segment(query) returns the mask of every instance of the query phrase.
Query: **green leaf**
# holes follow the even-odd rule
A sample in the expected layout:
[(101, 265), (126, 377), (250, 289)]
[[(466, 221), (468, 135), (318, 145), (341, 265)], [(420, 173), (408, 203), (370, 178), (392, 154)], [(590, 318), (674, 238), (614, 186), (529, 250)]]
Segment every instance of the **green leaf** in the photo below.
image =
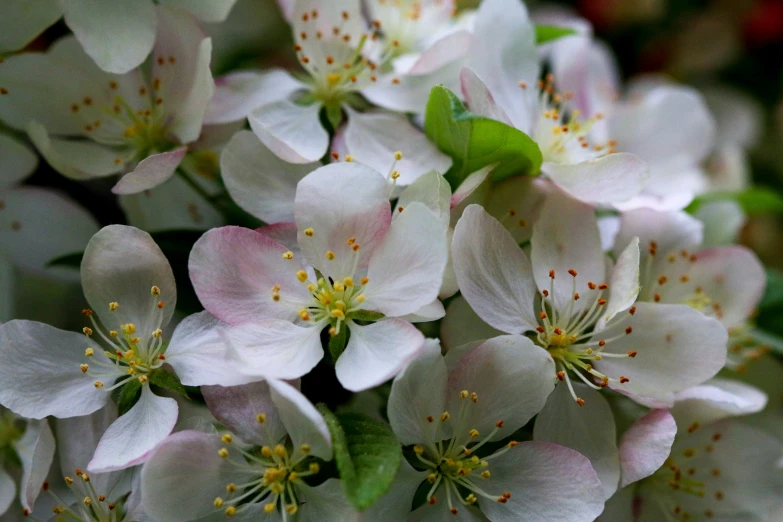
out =
[(351, 318), (355, 320), (366, 321), (378, 321), (384, 317), (383, 313), (367, 310), (360, 310), (351, 314)]
[(758, 306), (759, 310), (763, 310), (772, 307), (778, 307), (783, 306), (783, 272), (773, 269), (768, 269), (767, 272), (765, 292)]
[(328, 349), (333, 361), (336, 362), (339, 357), (345, 349), (348, 339), (349, 328), (343, 323), (338, 334), (329, 338)]
[(162, 369), (158, 369), (151, 372), (148, 376), (150, 383), (162, 388), (169, 390), (184, 396), (188, 397), (187, 391), (179, 379), (175, 374)]
[(521, 131), (504, 123), (469, 112), (461, 101), (448, 89), (440, 85), (433, 88), (430, 94), (426, 109), (424, 130), (427, 135), (437, 146), (443, 152), (452, 158), (453, 164), (445, 176), (454, 187), (470, 174), (489, 165), (498, 164), (493, 171), (494, 179), (500, 180), (515, 174), (538, 175), (542, 161), (542, 156), (539, 147), (531, 138)]
[(333, 441), (334, 457), (344, 490), (351, 504), (359, 510), (365, 510), (389, 490), (399, 467), (402, 456), (400, 444), (388, 425), (364, 415), (351, 413), (335, 415), (322, 403), (317, 407), (325, 419)]
[(783, 213), (783, 197), (777, 191), (761, 186), (755, 186), (739, 192), (714, 192), (700, 195), (696, 197), (686, 210), (691, 213), (695, 212), (701, 205), (708, 202), (724, 200), (735, 200), (742, 208), (745, 213), (749, 215), (754, 215), (776, 213)]
[(536, 35), (536, 43), (539, 45), (549, 42), (568, 35), (576, 34), (575, 30), (567, 27), (543, 25), (535, 25)]
[(83, 252), (78, 252), (57, 257), (49, 261), (46, 266), (51, 267), (59, 266), (79, 269), (80, 268), (83, 256)]
[(334, 130), (338, 129), (341, 124), (343, 119), (343, 115), (341, 107), (339, 104), (335, 105), (331, 104), (329, 105), (325, 105), (324, 108), (326, 115), (327, 119), (331, 125)]
[(118, 403), (118, 407), (119, 415), (122, 415), (128, 412), (137, 402), (140, 396), (142, 383), (138, 379), (134, 378), (126, 384), (122, 386)]

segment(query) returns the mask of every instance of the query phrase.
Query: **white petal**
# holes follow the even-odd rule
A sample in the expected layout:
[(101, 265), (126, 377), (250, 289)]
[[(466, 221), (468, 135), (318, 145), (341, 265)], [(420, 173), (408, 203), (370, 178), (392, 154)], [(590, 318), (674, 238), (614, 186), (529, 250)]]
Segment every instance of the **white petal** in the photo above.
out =
[(454, 267), (462, 294), (479, 316), (491, 326), (507, 333), (521, 333), (533, 329), (537, 324), (534, 314), (533, 301), (536, 295), (530, 262), (506, 229), (496, 220), (490, 216), (478, 205), (470, 205), (456, 226), (452, 246)]
[(607, 401), (600, 393), (582, 384), (574, 383), (574, 392), (585, 401), (583, 407), (576, 407), (567, 385), (559, 384), (549, 397), (543, 409), (536, 419), (534, 430), (535, 440), (557, 444), (574, 450), (587, 457), (601, 482), (603, 495), (601, 499), (606, 500), (617, 490), (620, 477), (620, 469), (614, 417)]
[[(271, 394), (268, 382), (263, 381), (239, 386), (224, 387), (220, 386), (206, 386), (201, 389), (210, 411), (217, 420), (245, 442), (273, 447), (281, 441), (287, 432), (285, 427), (282, 423), (276, 407), (272, 401)], [(267, 415), (264, 424), (259, 423), (256, 417), (260, 414)]]
[[(621, 354), (637, 350), (636, 357), (606, 358), (595, 362), (594, 366), (599, 371), (614, 378), (625, 376), (631, 381), (613, 386), (618, 391), (648, 398), (665, 398), (669, 393), (677, 392), (702, 383), (716, 374), (725, 365), (727, 336), (726, 331), (718, 321), (705, 317), (699, 312), (687, 306), (645, 303), (637, 303), (635, 315), (627, 314), (612, 325), (611, 332), (621, 333), (628, 325), (633, 327), (632, 333), (606, 344), (603, 352)], [(597, 340), (610, 334), (608, 329), (594, 338)]]
[(511, 496), (506, 503), (486, 502), (482, 504), (482, 510), (494, 522), (510, 522), (522, 520), (529, 522), (591, 522), (604, 510), (600, 483), (587, 458), (572, 450), (553, 444), (538, 442), (522, 442), (506, 454), (492, 461), (490, 465), (491, 477), (484, 482), (490, 491), (510, 492)]
[(398, 319), (388, 319), (367, 326), (351, 325), (349, 341), (345, 350), (336, 363), (336, 371), (338, 379), (345, 389), (356, 392), (374, 387), (392, 378), (414, 358), (423, 349), (425, 342), (423, 334), (409, 323)]
[(297, 513), (297, 520), (303, 522), (346, 522), (362, 520), (364, 515), (360, 514), (352, 505), (346, 496), (342, 481), (336, 478), (332, 478), (315, 487), (311, 487), (306, 484), (297, 487), (302, 496), (303, 504)]
[(47, 267), (48, 263), (55, 258), (84, 251), (92, 235), (98, 231), (98, 224), (91, 214), (71, 200), (50, 189), (24, 186), (6, 191), (0, 191), (0, 199), (4, 204), (4, 208), (0, 214), (0, 254), (27, 272), (50, 275), (67, 280), (74, 281), (78, 279), (78, 271), (64, 267)]
[(648, 165), (635, 155), (627, 153), (615, 153), (604, 157), (573, 164), (563, 164), (547, 163), (542, 166), (542, 171), (561, 188), (573, 197), (583, 201), (598, 204), (606, 204), (626, 201), (640, 193), (647, 184), (648, 176)]
[(381, 112), (369, 112), (361, 113), (347, 108), (349, 119), (345, 135), (345, 143), (348, 153), (354, 156), (355, 161), (365, 164), (383, 173), (389, 172), (394, 160), (394, 154), (398, 151), (402, 151), (402, 159), (396, 162), (394, 168), (400, 175), (396, 183), (402, 186), (408, 185), (425, 173), (434, 170), (442, 174), (450, 168), (452, 160), (436, 148), (420, 130), (415, 127), (403, 116)]
[(265, 146), (251, 131), (240, 131), (228, 142), (221, 155), (221, 172), (229, 194), (243, 209), (267, 223), (290, 222), (294, 221), (294, 205), (297, 183), (309, 173), (319, 167), (321, 163), (294, 164), (283, 161)]
[[(295, 215), (301, 249), (310, 264), (323, 273), (337, 279), (354, 275), (355, 266), (361, 267), (365, 266), (373, 251), (382, 241), (391, 222), (387, 183), (382, 175), (369, 167), (353, 162), (344, 162), (327, 165), (316, 170), (304, 178), (298, 185), (295, 206)], [(326, 251), (334, 253), (334, 260), (326, 259)], [(313, 236), (304, 235), (304, 231), (310, 227), (313, 231)], [(353, 250), (352, 244), (360, 246), (358, 252)]]
[[(439, 416), (446, 410), (446, 400), (447, 371), (437, 340), (428, 340), (422, 352), (396, 376), (392, 384), (388, 402), (388, 417), (393, 431), (403, 445), (438, 442), (442, 439), (436, 435), (440, 424)], [(435, 419), (430, 423), (429, 418)]]
[(38, 161), (37, 157), (32, 150), (22, 142), (8, 135), (0, 133), (0, 156), (3, 157), (3, 168), (0, 174), (0, 188), (10, 187), (30, 175), (36, 168)]
[[(535, 100), (535, 87), (540, 71), (535, 43), (535, 31), (528, 17), (526, 7), (521, 3), (514, 0), (492, 0), (481, 3), (475, 22), (474, 34), (469, 55), (469, 65), (487, 84), (496, 101), (506, 112), (514, 126), (526, 132), (530, 130), (533, 115), (537, 104)], [(518, 84), (523, 80), (529, 88), (523, 90)]]
[(606, 503), (604, 510), (595, 522), (622, 522), (634, 520), (634, 502), (636, 489), (633, 487), (628, 487), (617, 491)]
[(48, 476), (55, 452), (55, 439), (47, 420), (32, 420), (28, 422), (24, 436), (13, 444), (21, 461), (23, 470), (23, 475), (20, 481), (20, 500), (23, 508), (32, 511), (36, 499), (41, 492), (42, 486)]
[(628, 485), (651, 475), (661, 467), (669, 455), (677, 432), (677, 426), (671, 414), (665, 410), (654, 410), (633, 424), (623, 435), (620, 441), (619, 455), (622, 472), (620, 486), (624, 487)]
[(448, 255), (447, 246), (442, 224), (436, 216), (420, 203), (415, 202), (409, 205), (393, 222), (388, 232), (373, 253), (369, 261), (368, 274), (369, 282), (363, 287), (366, 299), (362, 306), (371, 310), (377, 310), (388, 316), (400, 316), (412, 313), (436, 299), (440, 289), (442, 278)]
[(671, 411), (681, 429), (689, 428), (694, 421), (703, 424), (728, 417), (752, 414), (763, 410), (767, 406), (768, 398), (764, 392), (757, 388), (738, 381), (720, 378), (714, 378), (699, 386), (695, 386), (675, 394), (675, 404)]
[(621, 213), (620, 229), (615, 239), (614, 253), (617, 257), (634, 237), (638, 237), (643, 261), (646, 257), (651, 240), (655, 242), (657, 251), (664, 255), (670, 252), (678, 252), (682, 249), (690, 250), (696, 248), (701, 244), (702, 238), (703, 226), (700, 222), (684, 212), (662, 212), (649, 209), (639, 209)]
[(127, 413), (120, 417), (106, 430), (97, 447), (94, 456), (86, 468), (93, 473), (99, 473), (132, 467), (145, 461), (154, 448), (170, 434), (176, 424), (178, 413), (178, 406), (174, 399), (156, 396), (148, 386), (143, 386), (139, 400)]
[[(119, 331), (122, 324), (134, 323), (138, 336), (146, 342), (155, 330), (168, 324), (174, 312), (177, 295), (173, 273), (165, 256), (149, 234), (132, 227), (121, 225), (110, 225), (95, 234), (87, 246), (81, 265), (81, 274), (86, 300), (108, 328)], [(111, 313), (108, 305), (116, 301), (120, 307)], [(160, 291), (158, 295), (152, 295), (151, 288), (156, 285)], [(163, 302), (164, 306), (159, 309), (158, 302)]]
[(400, 317), (400, 318), (412, 323), (431, 322), (443, 318), (445, 315), (445, 309), (442, 303), (439, 299), (435, 299), (430, 303), (418, 309), (414, 312)]
[(0, 515), (5, 514), (16, 498), (16, 485), (14, 480), (4, 469), (0, 468)]
[[(255, 230), (257, 232), (275, 241), (291, 250), (295, 256), (301, 254), (297, 238), (297, 229), (295, 223), (291, 222), (283, 222), (265, 226)], [(309, 267), (304, 268), (308, 269)]]
[(600, 318), (596, 327), (599, 330), (604, 328), (607, 322), (619, 313), (631, 307), (635, 302), (640, 290), (639, 277), (639, 249), (638, 238), (634, 238), (622, 252), (618, 258), (611, 275), (609, 286), (609, 296), (605, 311)]
[(448, 183), (442, 175), (436, 171), (431, 171), (416, 179), (413, 183), (404, 189), (400, 195), (397, 202), (397, 212), (394, 213), (393, 219), (400, 216), (399, 207), (406, 208), (413, 202), (419, 202), (425, 205), (430, 211), (436, 215), (446, 229), (449, 225), (450, 215), (451, 189)]
[(304, 444), (311, 446), (311, 454), (325, 460), (331, 460), (332, 454), (332, 442), (330, 433), (323, 417), (301, 392), (286, 382), (270, 379), (268, 383), (270, 388), (272, 400), (277, 408), (279, 417), (285, 426), (292, 441), (295, 453)]
[(468, 107), (472, 113), (487, 117), (509, 125), (513, 125), (503, 109), (495, 102), (494, 98), (486, 85), (481, 78), (479, 78), (473, 70), (469, 68), (463, 68), (460, 73), (461, 89)]
[(151, 51), (154, 43), (157, 23), (157, 16), (153, 3), (148, 0), (130, 0), (120, 3), (115, 2), (98, 5), (88, 0), (60, 0), (66, 22), (87, 52), (103, 70), (115, 73), (125, 73), (140, 65)]
[(547, 194), (553, 190), (553, 185), (545, 181), (540, 177), (524, 176), (515, 176), (496, 185), (491, 192), (485, 206), (488, 213), (494, 217), (510, 231), (515, 241), (519, 244), (529, 241), (533, 231), (533, 227), (539, 216)]
[(27, 126), (28, 135), (46, 161), (56, 170), (67, 177), (78, 180), (102, 177), (117, 173), (124, 169), (127, 157), (126, 151), (112, 148), (88, 141), (73, 141), (50, 138), (46, 128), (32, 120)]
[(489, 339), (504, 333), (488, 325), (475, 313), (466, 299), (460, 295), (450, 301), (440, 329), (440, 337), (444, 347), (449, 351), (461, 345), (474, 341)]
[(282, 100), (295, 91), (306, 86), (282, 69), (273, 69), (264, 72), (246, 71), (234, 72), (215, 80), (215, 93), (210, 101), (204, 121), (209, 124), (230, 122), (244, 119), (255, 109), (267, 104)]
[(185, 146), (171, 151), (151, 155), (140, 162), (134, 170), (124, 175), (112, 189), (112, 193), (123, 195), (139, 193), (153, 188), (167, 181), (172, 177), (187, 151)]
[[(486, 341), (462, 357), (450, 372), (448, 379), (448, 409), (453, 412), (461, 411), (461, 402), (469, 399), (460, 398), (460, 391), (465, 390), (478, 395), (477, 407), (467, 406), (463, 425), (470, 429), (476, 428), (482, 436), (487, 436), (501, 420), (504, 424), (490, 440), (500, 440), (507, 437), (520, 428), (542, 409), (554, 387), (555, 366), (552, 359), (546, 351), (536, 346), (526, 337), (515, 335), (505, 335)], [(508, 401), (509, 397), (514, 397), (514, 401)]]
[(324, 357), (320, 337), (322, 327), (314, 325), (298, 326), (289, 321), (278, 319), (267, 319), (259, 322), (249, 322), (225, 330), (225, 341), (228, 345), (227, 355), (236, 370), (247, 376), (286, 379), (298, 378), (309, 372)]
[(165, 5), (173, 5), (189, 11), (201, 20), (205, 22), (221, 22), (226, 19), (237, 0), (164, 0)]
[(736, 243), (742, 228), (748, 220), (740, 204), (732, 200), (706, 202), (697, 208), (693, 216), (704, 224), (704, 238), (702, 245), (706, 247), (726, 245)]
[(410, 512), (410, 504), (418, 488), (426, 478), (428, 472), (415, 470), (406, 460), (402, 459), (396, 476), (389, 491), (379, 499), (364, 513), (368, 520), (406, 520)]
[(212, 47), (211, 39), (205, 37), (205, 33), (195, 18), (180, 10), (161, 8), (157, 10), (160, 19), (153, 54), (159, 58), (153, 61), (152, 76), (160, 80), (160, 88), (157, 93), (162, 98), (166, 112), (171, 118), (168, 128), (182, 143), (189, 143), (197, 140), (200, 134), (208, 102), (214, 91), (214, 84), (209, 67)]
[[(4, 22), (4, 29), (0, 37), (0, 53), (4, 54), (22, 49), (62, 16), (62, 12), (57, 0), (44, 0), (31, 3), (25, 0), (6, 0), (0, 7), (0, 17)], [(0, 503), (0, 515), (4, 510), (1, 501)]]
[[(572, 294), (587, 291), (589, 281), (598, 284), (605, 282), (605, 264), (600, 237), (592, 208), (586, 204), (559, 194), (552, 194), (547, 198), (540, 215), (534, 227), (531, 243), (531, 258), (536, 285), (540, 290), (549, 289), (551, 285), (550, 271), (554, 269), (554, 302), (557, 310), (566, 310), (570, 302), (574, 302), (573, 310), (578, 311), (592, 304), (592, 299), (582, 299), (575, 302)], [(569, 274), (569, 270), (576, 270), (576, 278)]]
[(228, 361), (226, 357), (226, 346), (223, 337), (219, 334), (219, 330), (230, 326), (205, 311), (188, 316), (178, 324), (165, 352), (166, 362), (173, 367), (182, 384), (189, 386), (216, 385), (225, 386), (233, 386), (249, 382), (246, 377), (237, 373), (235, 369)]
[(0, 367), (0, 381), (4, 384), (0, 389), (0, 403), (24, 417), (41, 419), (50, 415), (64, 418), (90, 414), (104, 406), (110, 397), (108, 393), (95, 389), (92, 379), (81, 373), (78, 366), (85, 362), (85, 348), (93, 344), (82, 335), (57, 329), (45, 324), (19, 320), (14, 320), (0, 326), (0, 351), (3, 363)]
[(252, 130), (266, 146), (280, 158), (291, 163), (310, 163), (318, 160), (323, 157), (327, 150), (329, 142), (329, 135), (321, 125), (319, 118), (320, 104), (301, 106), (287, 100), (282, 100), (262, 106), (249, 114), (248, 119)]

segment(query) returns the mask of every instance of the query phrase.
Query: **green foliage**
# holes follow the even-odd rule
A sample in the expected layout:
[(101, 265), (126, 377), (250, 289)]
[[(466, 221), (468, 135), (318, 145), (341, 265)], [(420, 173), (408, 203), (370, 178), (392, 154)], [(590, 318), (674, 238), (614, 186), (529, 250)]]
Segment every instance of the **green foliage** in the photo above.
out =
[(568, 35), (576, 34), (576, 30), (566, 27), (543, 25), (535, 25), (536, 37), (536, 43), (539, 45), (544, 44)]
[(700, 195), (687, 207), (687, 211), (693, 213), (703, 204), (708, 202), (724, 200), (734, 200), (740, 205), (745, 213), (749, 215), (754, 215), (776, 213), (783, 213), (783, 197), (775, 191), (761, 186), (755, 186), (742, 191), (734, 192), (714, 192)]
[(122, 386), (118, 401), (118, 407), (119, 415), (123, 415), (126, 413), (135, 405), (139, 398), (141, 393), (141, 382), (136, 378), (132, 378), (126, 384)]
[(57, 257), (49, 261), (46, 266), (49, 267), (57, 267), (55, 266), (74, 268), (78, 270), (81, 264), (83, 256), (83, 252), (78, 252)]
[(400, 444), (388, 425), (382, 422), (360, 414), (345, 414), (335, 415), (322, 403), (317, 407), (325, 419), (333, 441), (334, 457), (344, 490), (351, 504), (358, 510), (365, 510), (389, 490), (399, 467), (402, 456)]
[(542, 154), (537, 144), (523, 132), (504, 123), (469, 112), (456, 95), (443, 86), (436, 86), (431, 91), (426, 109), (424, 130), (427, 135), (437, 146), (440, 150), (452, 158), (454, 164), (444, 177), (455, 187), (470, 174), (486, 166), (496, 164), (493, 174), (495, 181), (517, 174), (538, 175), (542, 161)]
[(181, 395), (188, 397), (187, 391), (176, 374), (162, 369), (158, 369), (151, 372), (148, 376), (150, 383), (161, 388), (172, 391)]
[(339, 357), (345, 349), (348, 340), (349, 328), (343, 323), (338, 334), (329, 338), (328, 349), (333, 361), (336, 362)]
[(385, 316), (382, 313), (368, 310), (360, 310), (351, 314), (351, 318), (355, 320), (364, 321), (377, 321), (383, 318)]

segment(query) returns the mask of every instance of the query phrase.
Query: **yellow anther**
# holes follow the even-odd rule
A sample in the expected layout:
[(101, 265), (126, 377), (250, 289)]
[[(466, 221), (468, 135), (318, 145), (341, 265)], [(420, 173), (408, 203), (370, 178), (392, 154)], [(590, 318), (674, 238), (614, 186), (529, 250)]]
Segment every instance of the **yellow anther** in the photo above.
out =
[(231, 517), (235, 515), (237, 511), (235, 507), (233, 506), (228, 506), (230, 507), (226, 508), (225, 513), (226, 516)]
[(470, 394), (470, 398), (473, 403), (477, 403), (478, 397), (476, 393), (474, 392)]
[(279, 444), (275, 446), (274, 451), (276, 455), (282, 458), (288, 457), (287, 456), (287, 451), (286, 449), (283, 445)]
[(337, 281), (336, 280), (333, 284), (333, 286), (334, 290), (338, 292), (342, 292), (345, 290), (345, 286), (341, 283)]
[(444, 412), (440, 415), (440, 420), (443, 422), (445, 422), (449, 420), (450, 419), (450, 415), (448, 411)]
[(298, 510), (298, 506), (295, 504), (290, 504), (285, 507), (287, 513), (291, 514), (295, 514)]
[(396, 170), (394, 170), (391, 174), (391, 179), (395, 180), (399, 178), (400, 176), (400, 172)]
[(344, 320), (345, 319), (345, 315), (343, 311), (339, 309), (332, 309), (330, 313), (332, 316), (340, 320)]
[(162, 335), (163, 331), (160, 329), (157, 329), (151, 333), (154, 338), (160, 338)]
[(477, 497), (472, 493), (470, 493), (465, 499), (466, 502), (470, 504), (473, 504), (477, 502)]
[(413, 449), (415, 453), (419, 455), (423, 454), (424, 450), (424, 447), (420, 445), (414, 445)]
[(336, 336), (338, 332), (336, 328), (335, 327), (331, 327), (328, 331), (329, 335), (332, 336)]
[(300, 450), (303, 454), (308, 455), (311, 451), (311, 446), (308, 444), (303, 444), (300, 446)]
[(151, 289), (151, 295), (155, 296), (160, 295), (161, 291), (159, 287), (157, 286), (152, 286)]
[(131, 138), (135, 136), (138, 132), (138, 125), (134, 124), (125, 128), (123, 134), (125, 138)]
[(396, 151), (395, 150), (394, 155), (395, 160), (401, 160), (403, 156), (402, 152), (400, 151)]
[(82, 364), (81, 363), (80, 368), (82, 372), (82, 373), (86, 373), (89, 369), (89, 365), (87, 364)]
[(312, 228), (307, 228), (304, 230), (304, 234), (309, 237), (312, 237), (314, 233), (314, 229)]
[(469, 394), (468, 390), (462, 390), (459, 394), (460, 398), (466, 398), (470, 395)]
[(227, 433), (221, 437), (222, 442), (225, 444), (230, 444), (233, 442), (233, 438), (231, 434)]
[(369, 282), (369, 278), (367, 277), (363, 277), (360, 279), (360, 283), (363, 285), (365, 285)]
[(469, 432), (469, 436), (473, 438), (475, 438), (479, 436), (479, 434), (478, 430), (474, 429), (471, 429)]
[(232, 483), (230, 483), (226, 485), (226, 491), (230, 494), (234, 494), (232, 493), (236, 492), (237, 488), (236, 484)]
[(306, 321), (310, 320), (310, 316), (308, 310), (304, 309), (303, 309), (299, 311), (299, 315), (302, 320)]
[(119, 308), (119, 304), (116, 302), (111, 302), (109, 305), (109, 309), (110, 311), (114, 311), (118, 309)]
[(73, 478), (67, 476), (63, 478), (67, 486), (69, 486), (73, 484), (74, 480)]
[(92, 499), (89, 497), (85, 497), (83, 500), (84, 505), (87, 506), (91, 506), (92, 502)]
[(346, 287), (350, 288), (354, 286), (354, 282), (352, 277), (345, 277), (343, 280), (343, 285)]
[(222, 449), (218, 450), (218, 456), (224, 459), (228, 457), (229, 455), (229, 453), (227, 449), (225, 448), (220, 448)]
[(437, 480), (437, 474), (435, 473), (430, 473), (427, 477), (427, 481), (432, 484), (433, 483)]
[(218, 497), (213, 501), (213, 506), (216, 508), (220, 508), (222, 507), (224, 502), (222, 498)]
[(262, 456), (269, 458), (273, 455), (272, 449), (267, 446), (263, 446), (261, 450)]
[(267, 513), (272, 513), (275, 509), (276, 507), (275, 503), (274, 503), (271, 502), (264, 505), (264, 511)]
[(310, 473), (315, 474), (316, 474), (320, 471), (320, 467), (319, 464), (315, 463), (311, 463), (309, 466), (309, 469)]
[(111, 330), (110, 329), (109, 334), (112, 337), (116, 337), (118, 336), (118, 332), (115, 330)]
[(289, 251), (286, 252), (282, 254), (283, 259), (285, 259), (289, 260), (293, 259), (293, 252)]
[(92, 348), (87, 348), (85, 351), (85, 356), (88, 357), (92, 357), (94, 354), (94, 349)]
[(308, 275), (306, 271), (304, 270), (298, 270), (296, 274), (297, 278), (300, 282), (304, 282), (308, 279)]
[[(326, 77), (327, 82), (330, 86), (334, 86), (337, 85), (342, 77), (342, 75), (337, 73), (329, 73)], [(350, 156), (346, 156), (346, 161), (350, 161), (347, 158)]]
[(361, 294), (355, 298), (355, 302), (356, 301), (359, 303), (361, 303), (365, 301), (366, 297), (362, 294)]
[(134, 324), (132, 323), (126, 323), (128, 324), (121, 325), (121, 329), (124, 334), (127, 335), (131, 335), (135, 333), (136, 332), (136, 328)]
[(84, 327), (82, 330), (85, 335), (89, 337), (90, 336), (93, 334), (93, 330), (92, 329), (88, 327)]
[(334, 252), (330, 251), (325, 252), (325, 256), (328, 260), (332, 260), (336, 257), (335, 256)]
[(138, 381), (142, 384), (146, 384), (148, 381), (148, 377), (145, 375), (141, 375), (138, 377)]
[(130, 339), (129, 338), (128, 342), (133, 345), (138, 344), (139, 340), (140, 340), (139, 337), (134, 337)]
[(291, 472), (288, 477), (289, 481), (294, 481), (298, 480), (299, 477), (297, 473), (295, 472)]
[(484, 478), (489, 478), (490, 476), (490, 472), (489, 470), (485, 470), (481, 472), (481, 476)]
[(94, 382), (94, 386), (96, 389), (100, 389), (104, 387), (104, 383), (101, 381), (96, 381)]
[(123, 355), (123, 356), (125, 359), (129, 359), (133, 357), (135, 353), (133, 350), (127, 350)]
[(354, 159), (352, 155), (348, 154), (344, 158), (346, 162), (352, 162)]

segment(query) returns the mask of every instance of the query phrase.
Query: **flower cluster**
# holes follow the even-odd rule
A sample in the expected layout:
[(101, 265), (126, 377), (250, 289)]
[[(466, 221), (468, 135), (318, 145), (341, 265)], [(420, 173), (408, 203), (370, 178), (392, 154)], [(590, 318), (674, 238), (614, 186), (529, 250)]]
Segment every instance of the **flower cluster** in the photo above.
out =
[[(709, 196), (746, 173), (709, 162), (729, 146), (700, 92), (675, 82), (647, 76), (622, 86), (612, 57), (582, 19), (528, 10), (520, 0), (483, 0), (475, 10), (461, 9), (451, 0), (281, 0), (262, 9), (293, 42), (272, 68), (217, 66), (251, 3), (240, 0), (138, 0), (118, 2), (4, 0), (0, 12), (0, 354), (0, 511), (3, 520), (207, 522), (220, 520), (581, 522), (740, 521), (775, 522), (783, 504), (783, 443), (779, 405), (782, 368), (770, 351), (783, 352), (783, 342), (756, 326), (754, 315), (765, 291), (765, 269), (752, 250), (736, 243), (745, 215), (734, 199)], [(76, 189), (79, 201), (24, 179), (36, 169), (39, 154), (50, 169), (43, 174)], [(746, 140), (741, 136), (729, 148), (741, 156)]]

